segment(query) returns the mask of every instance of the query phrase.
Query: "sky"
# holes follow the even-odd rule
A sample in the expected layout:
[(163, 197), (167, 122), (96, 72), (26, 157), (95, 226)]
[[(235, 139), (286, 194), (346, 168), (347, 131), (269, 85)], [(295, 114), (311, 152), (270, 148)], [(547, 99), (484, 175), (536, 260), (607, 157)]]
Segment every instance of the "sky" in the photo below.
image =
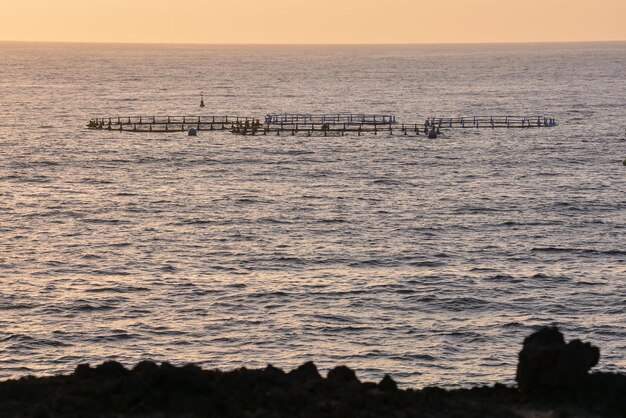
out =
[(443, 43), (544, 42), (626, 40), (626, 0), (413, 0), (322, 0), (312, 1), (290, 0), (0, 0), (0, 40), (9, 41), (119, 42), (140, 43), (328, 43), (332, 44), (355, 43)]

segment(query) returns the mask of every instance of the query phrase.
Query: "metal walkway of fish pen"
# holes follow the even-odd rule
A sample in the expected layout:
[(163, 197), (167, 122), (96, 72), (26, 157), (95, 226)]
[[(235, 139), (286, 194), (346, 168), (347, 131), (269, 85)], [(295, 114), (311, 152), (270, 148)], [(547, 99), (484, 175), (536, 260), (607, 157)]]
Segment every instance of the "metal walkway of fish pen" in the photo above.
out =
[(231, 131), (233, 134), (246, 135), (258, 135), (325, 136), (334, 136), (355, 135), (360, 136), (366, 134), (371, 134), (375, 135), (382, 134), (397, 135), (395, 134), (412, 135), (427, 134), (427, 129), (421, 124), (403, 124), (399, 125), (389, 124), (360, 124), (355, 123), (351, 124), (345, 123), (276, 123), (269, 125), (257, 126), (241, 122), (235, 125)]

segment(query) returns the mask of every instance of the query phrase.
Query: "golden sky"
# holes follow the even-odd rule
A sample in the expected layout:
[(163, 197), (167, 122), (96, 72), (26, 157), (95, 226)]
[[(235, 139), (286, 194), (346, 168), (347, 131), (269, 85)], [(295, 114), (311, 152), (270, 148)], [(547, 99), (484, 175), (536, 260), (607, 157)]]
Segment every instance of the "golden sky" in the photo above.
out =
[(626, 0), (333, 0), (304, 1), (300, 0), (0, 0), (0, 40), (43, 41), (193, 43), (454, 43), (477, 42), (528, 42), (626, 40)]

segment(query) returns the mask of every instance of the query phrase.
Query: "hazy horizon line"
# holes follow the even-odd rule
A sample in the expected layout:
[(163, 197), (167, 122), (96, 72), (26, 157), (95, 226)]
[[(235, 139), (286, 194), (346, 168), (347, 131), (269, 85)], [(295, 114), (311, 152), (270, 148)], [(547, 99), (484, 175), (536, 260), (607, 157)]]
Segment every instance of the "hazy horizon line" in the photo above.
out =
[(384, 42), (377, 43), (375, 42), (319, 43), (309, 42), (295, 43), (231, 42), (148, 42), (122, 41), (74, 41), (22, 40), (0, 39), (0, 43), (19, 43), (42, 44), (72, 44), (121, 45), (152, 45), (175, 46), (207, 46), (211, 45), (216, 46), (403, 46), (426, 45), (495, 45), (550, 44), (578, 44), (611, 43), (621, 43), (626, 42), (626, 39), (604, 40), (588, 40), (580, 41), (576, 40), (562, 41), (513, 41), (491, 42), (484, 41), (472, 42)]

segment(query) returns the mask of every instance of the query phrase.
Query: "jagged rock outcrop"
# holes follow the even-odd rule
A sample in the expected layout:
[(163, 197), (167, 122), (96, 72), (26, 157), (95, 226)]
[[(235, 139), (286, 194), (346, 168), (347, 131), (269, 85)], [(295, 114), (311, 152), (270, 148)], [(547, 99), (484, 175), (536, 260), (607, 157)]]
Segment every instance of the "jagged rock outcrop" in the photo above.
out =
[(204, 370), (194, 365), (178, 367), (165, 362), (160, 364), (144, 360), (130, 370), (117, 362), (109, 361), (95, 367), (81, 363), (71, 375), (36, 378), (32, 377), (0, 382), (0, 418), (63, 418), (67, 417), (122, 418), (184, 417), (329, 418), (419, 417), (424, 418), (509, 418), (529, 416), (608, 417), (624, 418), (626, 409), (626, 375), (610, 373), (587, 373), (599, 360), (599, 349), (576, 340), (566, 344), (562, 334), (555, 328), (544, 328), (525, 339), (516, 376), (520, 389), (497, 384), (492, 387), (451, 390), (430, 387), (419, 390), (399, 389), (395, 381), (387, 374), (379, 383), (361, 382), (353, 370), (345, 366), (339, 366), (329, 371), (326, 378), (322, 377), (314, 363), (308, 362), (287, 373), (270, 365), (263, 369), (253, 370), (242, 368), (227, 372), (216, 370)]
[(588, 375), (589, 370), (598, 363), (600, 356), (600, 350), (589, 343), (584, 343), (576, 339), (566, 344), (562, 333), (555, 327), (545, 327), (524, 339), (523, 348), (519, 355), (519, 359), (516, 376), (520, 391), (527, 393), (547, 393), (557, 390), (563, 390), (581, 384)]

